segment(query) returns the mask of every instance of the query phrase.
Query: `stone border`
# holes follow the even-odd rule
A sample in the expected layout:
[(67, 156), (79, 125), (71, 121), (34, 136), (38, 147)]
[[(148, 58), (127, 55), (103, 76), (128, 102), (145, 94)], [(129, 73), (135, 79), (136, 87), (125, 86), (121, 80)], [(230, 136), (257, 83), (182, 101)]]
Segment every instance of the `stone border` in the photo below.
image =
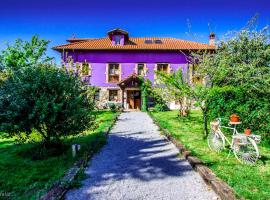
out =
[(197, 171), (206, 183), (211, 186), (211, 187), (222, 200), (234, 200), (238, 199), (236, 198), (234, 190), (226, 183), (216, 176), (211, 169), (210, 169), (205, 165), (203, 163), (200, 159), (194, 156), (191, 156), (191, 152), (186, 149), (184, 145), (173, 137), (167, 129), (162, 128), (159, 124), (159, 122), (155, 119), (154, 118), (150, 112), (148, 112), (149, 116), (151, 117), (153, 121), (159, 128), (162, 133), (163, 133), (167, 140), (171, 141), (178, 149), (179, 151), (190, 164), (193, 168), (196, 172)]
[[(85, 152), (84, 156), (80, 159), (74, 163), (73, 167), (71, 167), (59, 181), (55, 182), (51, 189), (44, 194), (39, 200), (56, 200), (63, 199), (63, 198), (66, 193), (70, 188), (71, 184), (76, 178), (80, 172), (82, 172), (87, 165), (89, 160), (93, 156), (94, 152), (92, 151), (88, 151), (90, 152)], [(115, 118), (109, 126), (110, 127), (105, 128), (104, 132), (103, 132), (106, 137), (107, 137), (110, 131), (115, 124), (121, 112), (119, 112)]]

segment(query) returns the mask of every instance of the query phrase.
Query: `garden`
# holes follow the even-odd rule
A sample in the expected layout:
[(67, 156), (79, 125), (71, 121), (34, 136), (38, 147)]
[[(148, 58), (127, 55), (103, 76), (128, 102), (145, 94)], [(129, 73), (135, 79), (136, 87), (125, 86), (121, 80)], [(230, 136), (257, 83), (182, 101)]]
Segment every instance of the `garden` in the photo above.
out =
[[(253, 23), (249, 23), (246, 27), (239, 31), (231, 32), (227, 35), (225, 39), (219, 42), (215, 52), (205, 51), (190, 52), (188, 56), (191, 63), (189, 73), (186, 74), (179, 70), (169, 74), (158, 72), (159, 81), (159, 85), (153, 89), (149, 90), (149, 94), (159, 100), (154, 108), (150, 111), (150, 115), (156, 120), (163, 129), (167, 129), (174, 138), (184, 144), (191, 154), (199, 158), (220, 178), (229, 184), (235, 191), (238, 198), (252, 199), (270, 199), (270, 193), (269, 186), (270, 170), (270, 86), (270, 38), (268, 26), (259, 30)], [(224, 150), (220, 152), (216, 152), (209, 148), (207, 139), (213, 132), (209, 124), (217, 118), (221, 118), (226, 127), (232, 114), (239, 116), (241, 124), (237, 125), (237, 130), (243, 134), (245, 129), (251, 130), (251, 134), (262, 137), (259, 145), (260, 156), (256, 163), (241, 163), (234, 156), (232, 151), (228, 157), (230, 146), (226, 145)], [(167, 111), (165, 102), (171, 100), (177, 101), (179, 105), (179, 111)], [(232, 132), (221, 129), (225, 136), (232, 140)]]
[[(100, 149), (106, 142), (106, 135), (104, 134), (112, 125), (118, 114), (116, 111), (100, 111), (95, 108), (94, 96), (95, 88), (86, 86), (77, 74), (68, 72), (63, 68), (59, 67), (54, 64), (52, 59), (45, 54), (49, 41), (43, 40), (36, 36), (29, 41), (16, 40), (14, 44), (9, 46), (0, 53), (0, 177), (0, 196), (7, 199), (38, 199), (43, 195), (58, 181), (64, 176), (68, 169), (72, 167), (76, 161), (92, 155)], [(72, 145), (78, 146), (76, 156), (72, 149)]]

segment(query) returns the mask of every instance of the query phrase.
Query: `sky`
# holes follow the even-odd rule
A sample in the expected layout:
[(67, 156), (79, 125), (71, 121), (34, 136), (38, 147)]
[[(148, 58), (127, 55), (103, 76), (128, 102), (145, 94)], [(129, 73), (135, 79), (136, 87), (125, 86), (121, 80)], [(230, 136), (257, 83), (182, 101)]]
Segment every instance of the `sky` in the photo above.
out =
[(255, 14), (259, 15), (257, 23), (259, 28), (270, 24), (270, 0), (0, 0), (0, 50), (5, 48), (7, 43), (12, 44), (16, 38), (20, 38), (24, 40), (28, 40), (34, 35), (38, 35), (42, 38), (50, 40), (50, 42), (47, 54), (56, 58), (58, 63), (60, 60), (60, 54), (52, 50), (50, 47), (66, 43), (66, 39), (73, 36), (85, 38), (93, 38), (106, 37), (107, 31), (116, 28), (121, 28), (129, 32), (130, 37), (142, 37), (146, 36), (171, 37), (189, 40), (194, 40), (198, 42), (208, 43), (208, 37), (210, 32), (215, 32), (218, 39), (222, 39), (222, 36), (229, 31), (242, 29)]

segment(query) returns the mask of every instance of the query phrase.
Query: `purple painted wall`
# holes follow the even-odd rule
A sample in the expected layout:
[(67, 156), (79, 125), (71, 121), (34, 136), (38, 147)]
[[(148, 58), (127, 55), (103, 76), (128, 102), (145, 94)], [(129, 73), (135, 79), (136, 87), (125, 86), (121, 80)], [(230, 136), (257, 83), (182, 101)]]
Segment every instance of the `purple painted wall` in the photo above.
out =
[(81, 62), (86, 60), (87, 62), (94, 63), (107, 63), (111, 62), (128, 63), (136, 63), (140, 62), (145, 63), (156, 63), (160, 62), (177, 63), (182, 64), (187, 63), (187, 61), (185, 55), (180, 52), (174, 51), (170, 52), (166, 51), (163, 52), (159, 51), (83, 51), (79, 52), (71, 52), (67, 55), (73, 57), (74, 62)]
[(67, 55), (72, 56), (74, 62), (81, 62), (86, 61), (90, 63), (92, 68), (92, 76), (90, 79), (90, 84), (95, 86), (106, 87), (110, 86), (113, 87), (117, 87), (117, 84), (110, 83), (106, 83), (106, 63), (120, 63), (122, 68), (122, 80), (133, 73), (137, 63), (145, 63), (148, 69), (147, 78), (154, 82), (154, 68), (156, 63), (170, 63), (171, 70), (175, 71), (181, 67), (184, 73), (187, 69), (187, 60), (184, 54), (179, 52), (174, 51), (170, 52), (166, 51), (160, 52), (162, 51), (86, 51), (82, 51), (80, 52), (71, 52)]
[[(91, 85), (103, 87), (107, 87), (109, 86), (113, 87), (117, 87), (117, 84), (111, 83), (106, 83), (106, 73), (105, 75), (106, 67), (106, 63), (91, 63), (92, 71), (92, 77), (90, 78), (91, 84)], [(121, 63), (122, 69), (122, 80), (127, 77), (133, 73), (137, 63)], [(148, 68), (148, 72), (146, 78), (150, 79), (153, 83), (154, 79), (154, 68), (156, 63), (147, 63), (146, 66)], [(183, 72), (185, 72), (187, 68), (187, 64), (171, 64), (171, 69), (175, 71), (180, 68), (182, 68)]]

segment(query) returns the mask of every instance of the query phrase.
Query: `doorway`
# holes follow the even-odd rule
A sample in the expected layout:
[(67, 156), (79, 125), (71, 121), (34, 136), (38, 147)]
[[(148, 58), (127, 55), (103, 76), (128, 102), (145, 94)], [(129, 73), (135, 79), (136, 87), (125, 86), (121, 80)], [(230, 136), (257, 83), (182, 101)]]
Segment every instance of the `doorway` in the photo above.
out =
[(127, 104), (129, 109), (134, 109), (141, 110), (141, 92), (138, 90), (127, 90)]

